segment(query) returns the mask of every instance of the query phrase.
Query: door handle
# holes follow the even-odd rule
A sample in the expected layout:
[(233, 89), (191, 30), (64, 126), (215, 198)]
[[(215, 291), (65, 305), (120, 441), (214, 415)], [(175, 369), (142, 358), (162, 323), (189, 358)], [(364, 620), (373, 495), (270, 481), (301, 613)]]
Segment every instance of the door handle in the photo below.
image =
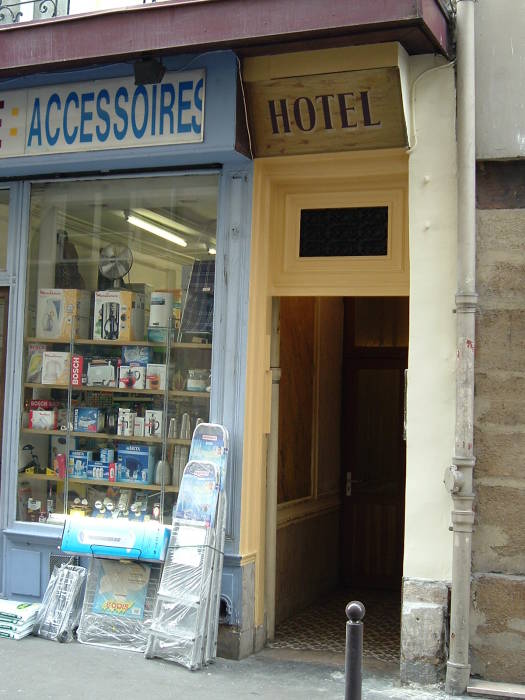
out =
[(362, 480), (358, 480), (350, 478), (352, 474), (349, 470), (346, 475), (346, 481), (345, 492), (346, 496), (351, 496), (352, 488), (352, 484), (355, 483), (362, 483)]

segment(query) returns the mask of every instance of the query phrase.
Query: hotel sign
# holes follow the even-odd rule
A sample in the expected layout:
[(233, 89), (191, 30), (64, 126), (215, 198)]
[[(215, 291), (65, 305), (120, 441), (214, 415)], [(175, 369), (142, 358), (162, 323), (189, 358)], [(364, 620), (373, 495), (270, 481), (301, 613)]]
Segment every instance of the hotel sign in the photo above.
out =
[(132, 77), (42, 87), (23, 90), (0, 92), (0, 157), (21, 156), (133, 147), (203, 142), (204, 124), (205, 70), (167, 73), (160, 84), (146, 85), (135, 85)]
[(379, 148), (403, 147), (408, 145), (402, 100), (399, 67), (392, 67), (273, 79), (247, 83), (250, 123), (257, 157)]

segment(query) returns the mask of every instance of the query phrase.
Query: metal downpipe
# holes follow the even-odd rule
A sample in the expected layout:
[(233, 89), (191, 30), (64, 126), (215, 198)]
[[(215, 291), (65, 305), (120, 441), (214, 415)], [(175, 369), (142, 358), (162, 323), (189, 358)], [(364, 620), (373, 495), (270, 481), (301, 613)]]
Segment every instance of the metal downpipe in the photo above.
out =
[(446, 676), (446, 691), (452, 695), (462, 695), (466, 690), (470, 676), (469, 651), (469, 622), (472, 537), (474, 519), (473, 506), (473, 469), (475, 462), (473, 449), (475, 318), (477, 307), (477, 297), (475, 284), (476, 266), (475, 183), (475, 65), (474, 28), (475, 0), (457, 0), (457, 143), (458, 165), (458, 282), (456, 298), (457, 328), (456, 401), (455, 449), (451, 467), (446, 470), (445, 483), (452, 496), (453, 505), (452, 512), (453, 547), (450, 634), (450, 650)]

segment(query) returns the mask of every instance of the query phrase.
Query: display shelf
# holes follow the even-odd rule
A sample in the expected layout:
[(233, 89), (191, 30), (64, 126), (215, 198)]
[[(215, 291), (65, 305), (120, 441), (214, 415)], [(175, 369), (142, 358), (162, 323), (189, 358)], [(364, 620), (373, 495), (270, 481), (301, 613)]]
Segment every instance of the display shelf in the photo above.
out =
[[(150, 389), (138, 389), (114, 387), (107, 387), (95, 385), (89, 385), (75, 386), (71, 385), (72, 392), (73, 391), (101, 393), (106, 393), (137, 394), (142, 396), (146, 395), (159, 396), (163, 396), (165, 391), (161, 389), (156, 390)], [(69, 385), (48, 384), (26, 383), (23, 386), (28, 389), (68, 389)]]
[[(95, 479), (80, 479), (72, 477), (68, 477), (68, 482), (82, 485), (109, 486), (125, 489), (127, 488), (140, 490), (157, 491), (161, 492), (161, 484), (139, 484), (124, 482)], [(46, 481), (54, 481), (52, 482), (65, 481), (56, 475), (28, 474), (21, 472), (20, 476), (29, 480)], [(165, 492), (178, 493), (178, 487), (169, 485), (165, 485)]]
[[(74, 345), (92, 345), (112, 347), (133, 346), (143, 346), (152, 347), (161, 350), (165, 350), (166, 344), (144, 340), (116, 341), (96, 339), (73, 339)], [(202, 349), (211, 350), (213, 344), (207, 343), (175, 342), (170, 347), (176, 349)], [(26, 337), (25, 342), (39, 344), (58, 344), (69, 345), (71, 341), (44, 338), (30, 337)]]
[(210, 393), (201, 391), (200, 392), (179, 390), (171, 390), (168, 392), (170, 398), (194, 398), (206, 400), (210, 400)]
[[(70, 431), (69, 434), (72, 437), (76, 437), (89, 439), (118, 441), (137, 442), (157, 444), (162, 444), (162, 437), (136, 436), (131, 436), (119, 435), (112, 433)], [(68, 431), (64, 430), (46, 430), (40, 429), (22, 428), (21, 433), (29, 435), (61, 436), (66, 437)], [(192, 441), (178, 438), (167, 438), (167, 444), (189, 446)]]

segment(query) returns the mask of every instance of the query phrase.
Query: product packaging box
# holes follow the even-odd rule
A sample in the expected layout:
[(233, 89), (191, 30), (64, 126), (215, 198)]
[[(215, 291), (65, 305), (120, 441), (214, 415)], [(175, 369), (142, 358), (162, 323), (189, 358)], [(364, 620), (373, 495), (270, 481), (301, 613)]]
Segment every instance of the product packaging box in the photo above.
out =
[(105, 464), (108, 464), (115, 461), (115, 453), (114, 449), (108, 448), (103, 448), (101, 449), (100, 450), (100, 461)]
[(117, 482), (152, 484), (153, 476), (156, 454), (156, 449), (152, 446), (119, 443), (117, 453)]
[(152, 285), (145, 283), (130, 283), (126, 285), (129, 290), (136, 292), (144, 296), (144, 311), (145, 329), (149, 324), (150, 312), (152, 291), (153, 289)]
[(28, 351), (27, 360), (26, 381), (29, 383), (42, 383), (42, 374), (43, 354), (47, 347), (46, 345), (34, 344), (28, 344)]
[(133, 436), (134, 432), (134, 421), (136, 416), (137, 415), (128, 408), (118, 408), (117, 435), (128, 436)]
[(61, 549), (63, 553), (100, 556), (107, 558), (130, 559), (156, 562), (164, 560), (171, 531), (169, 527), (154, 521), (142, 522), (132, 522), (125, 518), (108, 519), (68, 517), (65, 522), (62, 538)]
[(166, 366), (162, 364), (149, 363), (146, 368), (146, 388), (154, 390), (164, 390), (166, 386)]
[(128, 341), (129, 340), (144, 340), (145, 320), (145, 295), (126, 290), (106, 290), (95, 292), (93, 328), (93, 339)]
[(153, 360), (153, 348), (150, 346), (142, 346), (136, 345), (132, 346), (122, 346), (122, 365), (138, 365), (146, 367), (148, 363)]
[(57, 413), (56, 409), (48, 410), (31, 409), (29, 412), (29, 423), (28, 427), (31, 429), (46, 430), (57, 430)]
[(36, 334), (38, 338), (55, 339), (61, 341), (69, 341), (71, 337), (71, 328), (74, 321), (73, 338), (89, 338), (89, 332), (90, 302), (91, 294), (88, 290), (65, 289), (54, 289), (44, 288), (38, 290), (36, 325)]
[(140, 389), (145, 389), (145, 383), (146, 367), (139, 365), (121, 365), (119, 369), (119, 388)]
[(105, 463), (101, 461), (88, 461), (86, 473), (87, 479), (107, 480), (113, 483), (116, 479), (116, 466), (114, 462), (110, 463)]
[(144, 435), (144, 417), (135, 416), (134, 420), (133, 429), (133, 435), (139, 437), (143, 437)]
[[(66, 435), (50, 436), (50, 453), (49, 464), (55, 473), (60, 478), (64, 478), (68, 460), (67, 447), (67, 440)], [(77, 443), (76, 438), (70, 437), (69, 441), (70, 451), (76, 450)]]
[(74, 354), (71, 359), (71, 385), (75, 387), (79, 387), (83, 385), (84, 367), (84, 359), (82, 355)]
[[(156, 327), (148, 327), (147, 333), (147, 337), (148, 341), (160, 344), (165, 345), (167, 341), (167, 336), (168, 332), (166, 328)], [(172, 329), (171, 334), (171, 343), (175, 342), (176, 338), (176, 331)]]
[(153, 328), (157, 327), (164, 328), (168, 328), (171, 320), (173, 319), (174, 296), (172, 291), (157, 290), (152, 292), (149, 326)]
[(163, 410), (146, 410), (144, 424), (145, 436), (154, 437), (160, 437), (162, 433), (163, 415)]
[(84, 450), (71, 450), (69, 454), (68, 467), (68, 475), (75, 478), (87, 478), (87, 470), (88, 464), (93, 458), (93, 452)]
[(74, 409), (74, 431), (79, 432), (102, 432), (105, 424), (105, 415), (103, 409), (92, 407), (79, 407)]
[(86, 378), (86, 382), (88, 386), (93, 386), (116, 387), (117, 385), (118, 367), (118, 361), (113, 359), (91, 359), (88, 363)]
[(68, 386), (70, 379), (70, 352), (44, 351), (43, 354), (42, 377), (42, 384), (59, 385)]

